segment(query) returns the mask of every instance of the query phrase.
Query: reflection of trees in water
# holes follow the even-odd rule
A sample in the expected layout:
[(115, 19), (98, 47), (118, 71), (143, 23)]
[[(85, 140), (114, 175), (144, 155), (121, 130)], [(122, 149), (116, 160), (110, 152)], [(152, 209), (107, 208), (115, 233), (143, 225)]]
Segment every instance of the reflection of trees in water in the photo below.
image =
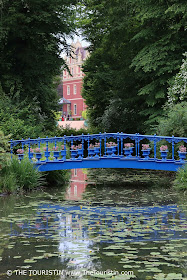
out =
[(146, 205), (148, 206), (157, 203), (164, 205), (177, 203), (179, 194), (172, 195), (173, 191), (169, 189), (161, 188), (163, 189), (151, 189), (131, 187), (127, 188), (123, 186), (119, 186), (116, 188), (110, 184), (105, 184), (104, 186), (100, 185), (96, 186), (91, 185), (87, 185), (86, 191), (83, 196), (84, 199), (88, 200), (92, 203), (95, 202), (95, 205), (101, 205), (104, 203), (105, 205), (122, 206), (126, 207), (127, 206), (139, 206)]
[[(129, 178), (132, 174), (132, 170), (107, 169), (99, 170), (100, 169), (91, 170), (90, 168), (89, 173), (88, 180), (94, 178), (95, 178), (96, 184), (95, 186), (88, 184), (86, 191), (84, 195), (84, 199), (93, 200), (97, 202), (102, 201), (104, 197), (106, 202), (108, 199), (110, 204), (120, 203), (125, 204), (125, 202), (127, 206), (138, 205), (151, 205), (157, 203), (161, 203), (162, 205), (171, 204), (175, 203), (182, 204), (187, 201), (187, 197), (182, 196), (182, 201), (180, 201), (181, 195), (178, 191), (178, 193), (171, 188), (172, 185), (172, 178), (165, 175), (169, 175), (174, 174), (170, 172), (153, 172), (138, 170), (141, 176), (135, 174), (131, 177), (133, 178), (132, 182), (128, 182)], [(141, 182), (141, 178), (145, 177), (144, 178), (144, 182)], [(170, 188), (167, 188), (168, 185)]]
[(15, 225), (18, 224), (23, 224), (24, 221), (29, 217), (35, 217), (36, 213), (36, 209), (35, 211), (32, 207), (29, 207), (28, 202), (30, 199), (23, 196), (9, 195), (11, 196), (4, 196), (0, 197), (0, 229), (0, 258), (7, 255), (7, 250), (8, 246), (12, 243), (14, 243), (14, 238), (16, 237), (11, 237), (11, 225), (14, 225), (14, 229), (16, 230), (16, 235), (14, 236), (21, 234), (22, 230), (19, 230), (19, 226)]
[(171, 187), (172, 181), (173, 181), (175, 177), (175, 173), (173, 172), (147, 170), (131, 169), (88, 169), (88, 180), (93, 180), (98, 184), (102, 184), (106, 185), (106, 183), (110, 183), (110, 184), (118, 186), (122, 185), (126, 187), (163, 187), (161, 186), (167, 187)]

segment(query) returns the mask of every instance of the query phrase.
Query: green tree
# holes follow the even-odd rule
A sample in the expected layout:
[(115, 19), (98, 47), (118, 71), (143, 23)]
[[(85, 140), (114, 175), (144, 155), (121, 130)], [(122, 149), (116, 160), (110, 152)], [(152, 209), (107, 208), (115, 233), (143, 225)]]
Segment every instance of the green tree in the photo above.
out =
[(40, 110), (40, 114), (44, 116), (45, 126), (50, 128), (54, 124), (53, 120), (54, 118), (53, 113), (57, 106), (57, 94), (54, 88), (53, 78), (59, 73), (60, 69), (64, 62), (61, 56), (62, 49), (68, 51), (68, 45), (66, 41), (66, 37), (71, 35), (75, 27), (74, 22), (74, 5), (77, 0), (56, 0), (52, 1), (48, 0), (16, 0), (12, 1), (6, 0), (2, 0), (0, 4), (1, 5), (0, 38), (0, 80), (4, 92), (12, 98), (15, 94), (19, 94), (21, 100), (26, 100), (27, 104), (32, 103), (36, 101)]
[[(82, 27), (85, 38), (91, 42), (90, 49), (91, 53), (90, 57), (86, 62), (83, 69), (86, 75), (84, 82), (83, 95), (89, 108), (91, 123), (96, 126), (106, 122), (102, 120), (103, 114), (108, 116), (111, 124), (112, 114), (108, 114), (109, 111), (114, 113), (113, 107), (117, 100), (121, 100), (120, 109), (123, 113), (122, 116), (113, 127), (113, 129), (118, 129), (120, 121), (128, 124), (132, 132), (138, 130), (142, 132), (149, 130), (150, 126), (156, 123), (159, 116), (163, 114), (162, 105), (167, 101), (167, 92), (168, 82), (178, 70), (181, 64), (182, 56), (186, 48), (187, 42), (185, 34), (186, 14), (186, 4), (184, 0), (161, 1), (149, 0), (144, 1), (118, 0), (117, 1), (105, 0), (99, 3), (95, 0), (83, 0), (81, 10), (83, 18), (80, 23)], [(135, 116), (136, 122), (131, 122)]]
[(138, 116), (136, 111), (132, 108), (126, 107), (128, 106), (125, 101), (125, 100), (119, 98), (117, 99), (111, 99), (110, 103), (106, 108), (101, 118), (98, 118), (98, 122), (100, 120), (102, 127), (104, 127), (105, 131), (112, 132), (110, 131), (121, 132), (126, 132), (130, 133), (134, 132), (135, 133), (140, 126), (138, 128), (138, 122), (139, 116)]
[[(135, 33), (137, 28), (137, 22), (134, 16), (130, 1), (113, 1), (109, 0), (97, 5), (96, 1), (84, 1), (86, 6), (85, 13), (85, 19), (81, 22), (83, 25), (83, 32), (85, 36), (91, 43), (90, 49), (92, 53), (85, 63), (83, 69), (86, 75), (84, 79), (83, 94), (89, 109), (89, 115), (91, 124), (107, 131), (112, 129), (112, 131), (124, 130), (128, 132), (134, 132), (142, 129), (140, 122), (136, 121), (143, 105), (144, 107), (144, 97), (137, 96), (136, 89), (136, 76), (130, 66), (133, 56), (135, 46), (131, 45), (131, 40)], [(90, 13), (91, 17), (87, 18)], [(143, 124), (143, 116), (142, 121)]]
[(186, 88), (187, 74), (187, 53), (184, 54), (185, 57), (178, 73), (171, 79), (170, 86), (168, 89), (168, 100), (163, 108), (164, 115), (160, 118), (159, 119), (157, 129), (157, 133), (163, 135), (168, 135), (172, 136), (173, 135), (186, 137), (187, 133), (187, 92)]
[(5, 136), (3, 132), (0, 129), (0, 173), (2, 169), (7, 165), (8, 161), (9, 159), (10, 161), (10, 154), (8, 154), (9, 146), (9, 145), (8, 141), (10, 136)]
[(185, 52), (184, 57), (185, 55), (185, 59), (183, 59), (183, 62), (180, 68), (179, 74), (178, 72), (172, 81), (171, 80), (170, 86), (168, 90), (168, 105), (172, 105), (175, 103), (176, 103), (187, 100), (187, 52)]
[(31, 103), (27, 102), (29, 99), (22, 100), (18, 93), (13, 96), (9, 96), (4, 94), (0, 86), (0, 117), (1, 121), (0, 124), (0, 128), (4, 133), (6, 135), (12, 136), (10, 137), (14, 139), (27, 138), (32, 138), (41, 137), (45, 132), (47, 133), (45, 126), (45, 119), (41, 113), (41, 109), (37, 101)]
[[(172, 136), (172, 135), (180, 137), (186, 137), (187, 133), (187, 102), (183, 101), (183, 102), (176, 104), (173, 105), (168, 108), (168, 107), (165, 108), (163, 117), (160, 118), (159, 121), (157, 128), (157, 134), (161, 135)], [(155, 133), (155, 128), (154, 131)]]
[(84, 85), (82, 94), (85, 99), (88, 106), (88, 115), (92, 126), (98, 126), (100, 122), (99, 119), (103, 114), (104, 111), (109, 103), (110, 99), (113, 94), (111, 90), (112, 82), (112, 72), (109, 67), (106, 63), (101, 61), (103, 53), (100, 52), (100, 49), (97, 49), (88, 59), (83, 67), (83, 71), (84, 71), (86, 75), (84, 79)]
[(132, 40), (137, 46), (137, 52), (133, 59), (131, 64), (139, 80), (138, 91), (138, 95), (147, 97), (145, 98), (147, 108), (141, 113), (147, 115), (148, 119), (147, 124), (154, 124), (157, 119), (157, 116), (162, 114), (162, 105), (166, 102), (168, 82), (179, 69), (182, 59), (182, 55), (185, 51), (187, 46), (186, 27), (187, 12), (186, 11), (186, 0), (173, 0), (169, 1), (159, 0), (161, 1), (149, 0), (141, 1), (135, 0), (136, 17), (139, 22), (139, 28)]

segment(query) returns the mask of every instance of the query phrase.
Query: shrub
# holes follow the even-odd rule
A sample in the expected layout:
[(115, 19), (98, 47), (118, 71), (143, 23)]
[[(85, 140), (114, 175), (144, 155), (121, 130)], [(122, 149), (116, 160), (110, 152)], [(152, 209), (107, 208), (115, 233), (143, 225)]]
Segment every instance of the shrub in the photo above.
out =
[(176, 173), (176, 178), (174, 182), (174, 188), (177, 189), (182, 190), (186, 190), (187, 188), (187, 164), (184, 165), (186, 166), (184, 166), (178, 170), (177, 175)]
[(2, 89), (0, 84), (0, 130), (3, 131), (5, 135), (11, 134), (11, 139), (30, 138), (34, 138), (41, 137), (45, 135), (52, 133), (53, 127), (55, 130), (55, 125), (50, 127), (50, 132), (45, 128), (50, 125), (47, 119), (47, 117), (41, 114), (40, 109), (39, 103), (33, 99), (33, 102), (28, 102), (28, 100), (19, 98), (15, 96), (14, 98), (10, 98), (9, 96), (5, 95)]
[(68, 126), (65, 127), (67, 128), (60, 127), (57, 133), (57, 136), (61, 137), (65, 135), (67, 136), (71, 136), (72, 134), (75, 135), (81, 135), (83, 132), (83, 134), (87, 134), (90, 132), (86, 130), (87, 129), (82, 128), (78, 130), (75, 129)]
[(86, 135), (89, 133), (92, 134), (97, 134), (101, 131), (96, 128), (91, 128), (87, 129), (85, 128), (81, 128), (78, 130), (75, 129), (70, 127), (71, 126), (66, 126), (66, 128), (61, 127), (56, 130), (56, 136), (61, 137), (65, 135), (67, 136), (71, 136), (72, 134), (75, 135), (82, 135), (82, 133)]
[(88, 117), (88, 112), (89, 111), (85, 110), (81, 112), (83, 113), (81, 114), (84, 120), (85, 118), (85, 121)]
[(17, 182), (15, 174), (7, 173), (6, 173), (2, 175), (1, 173), (0, 178), (0, 192), (6, 192), (10, 193), (14, 192), (17, 188)]
[(185, 137), (187, 134), (187, 102), (182, 102), (169, 107), (166, 107), (165, 110), (165, 116), (161, 118), (160, 118), (157, 129), (157, 134), (160, 135), (172, 136), (172, 135), (180, 137)]
[(55, 187), (53, 186), (59, 187), (63, 186), (65, 182), (69, 181), (70, 177), (70, 171), (68, 170), (55, 170), (57, 171), (53, 171), (45, 172), (45, 173), (47, 184), (47, 186)]
[(170, 86), (168, 90), (168, 105), (170, 106), (176, 103), (182, 102), (187, 100), (187, 89), (186, 85), (187, 79), (187, 52), (185, 52), (184, 55), (184, 57), (182, 65), (181, 65), (179, 73), (177, 73), (175, 77), (170, 81)]
[(6, 166), (2, 171), (2, 179), (0, 183), (0, 187), (1, 191), (11, 192), (15, 191), (30, 190), (37, 187), (41, 186), (45, 184), (44, 175), (35, 168), (33, 168), (33, 164), (26, 158), (24, 159), (20, 162), (15, 158), (13, 158), (9, 166)]
[(6, 136), (4, 134), (0, 129), (0, 170), (7, 165), (8, 161), (10, 158), (10, 154), (6, 152), (9, 150), (9, 144), (8, 142), (10, 135)]

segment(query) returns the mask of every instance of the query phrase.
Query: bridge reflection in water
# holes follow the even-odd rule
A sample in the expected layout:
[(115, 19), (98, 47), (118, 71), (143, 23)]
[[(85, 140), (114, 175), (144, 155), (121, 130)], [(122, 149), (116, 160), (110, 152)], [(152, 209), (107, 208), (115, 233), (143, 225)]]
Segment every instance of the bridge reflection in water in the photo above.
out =
[(129, 207), (106, 206), (67, 205), (55, 205), (56, 204), (42, 204), (38, 207), (38, 211), (35, 217), (35, 221), (28, 221), (16, 226), (11, 225), (11, 236), (19, 236), (29, 238), (34, 238), (37, 240), (50, 240), (54, 245), (53, 240), (58, 243), (58, 251), (60, 255), (61, 262), (65, 262), (71, 255), (74, 265), (84, 266), (84, 262), (90, 261), (90, 254), (96, 254), (95, 244), (97, 248), (103, 248), (108, 244), (120, 244), (121, 248), (131, 242), (133, 247), (134, 242), (139, 243), (134, 246), (141, 246), (150, 242), (156, 242), (160, 243), (171, 240), (179, 240), (186, 239), (185, 224), (185, 216), (176, 205), (165, 206)]
[(22, 238), (36, 238), (36, 240), (42, 240), (44, 239), (58, 242), (58, 250), (62, 263), (71, 255), (73, 258), (72, 251), (76, 256), (73, 261), (76, 265), (82, 265), (83, 260), (88, 262), (88, 256), (95, 244), (105, 245), (108, 244), (121, 244), (137, 242), (141, 247), (141, 242), (160, 242), (168, 240), (179, 240), (186, 239), (186, 230), (185, 226), (186, 218), (185, 213), (175, 204), (171, 205), (131, 207), (119, 204), (112, 204), (108, 205), (105, 203), (88, 202), (80, 200), (87, 185), (83, 179), (87, 178), (86, 174), (79, 170), (72, 170), (72, 180), (66, 195), (67, 200), (59, 203), (38, 203), (36, 214), (31, 219), (20, 222), (11, 223), (11, 236), (19, 236)]
[(36, 215), (30, 220), (19, 222), (11, 223), (11, 236), (19, 236), (29, 238), (37, 238), (54, 239), (58, 241), (58, 250), (64, 257), (73, 250), (77, 252), (81, 250), (82, 258), (76, 257), (76, 264), (81, 263), (83, 257), (86, 259), (91, 247), (96, 243), (104, 244), (107, 243), (115, 244), (115, 243), (159, 241), (186, 239), (186, 230), (185, 226), (186, 218), (185, 213), (175, 204), (169, 205), (153, 206), (129, 207), (119, 204), (111, 204), (91, 202), (83, 202), (82, 197), (87, 184), (86, 182), (87, 176), (83, 170), (71, 170), (72, 175), (70, 185), (66, 194), (66, 201), (58, 203), (39, 203), (37, 207)]

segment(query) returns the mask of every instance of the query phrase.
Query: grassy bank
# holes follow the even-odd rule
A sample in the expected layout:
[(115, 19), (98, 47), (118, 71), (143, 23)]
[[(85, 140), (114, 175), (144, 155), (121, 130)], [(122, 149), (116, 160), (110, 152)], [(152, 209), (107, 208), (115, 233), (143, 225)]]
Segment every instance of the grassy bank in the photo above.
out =
[(184, 167), (180, 168), (177, 173), (176, 175), (176, 179), (174, 181), (174, 188), (178, 190), (187, 190), (187, 164), (185, 164)]
[(9, 165), (2, 169), (1, 174), (0, 191), (2, 192), (6, 192), (10, 193), (15, 192), (26, 190), (31, 190), (37, 187), (41, 187), (42, 186), (46, 183), (43, 174), (42, 174), (36, 169), (34, 169), (32, 164), (28, 159), (24, 159), (21, 163), (15, 158), (13, 158)]
[(33, 168), (33, 164), (26, 158), (20, 162), (17, 158), (13, 158), (0, 172), (0, 193), (13, 193), (29, 191), (39, 188), (43, 187), (64, 186), (65, 182), (69, 180), (69, 171), (63, 171), (65, 170), (60, 171), (44, 172), (46, 173), (40, 172), (35, 168)]

